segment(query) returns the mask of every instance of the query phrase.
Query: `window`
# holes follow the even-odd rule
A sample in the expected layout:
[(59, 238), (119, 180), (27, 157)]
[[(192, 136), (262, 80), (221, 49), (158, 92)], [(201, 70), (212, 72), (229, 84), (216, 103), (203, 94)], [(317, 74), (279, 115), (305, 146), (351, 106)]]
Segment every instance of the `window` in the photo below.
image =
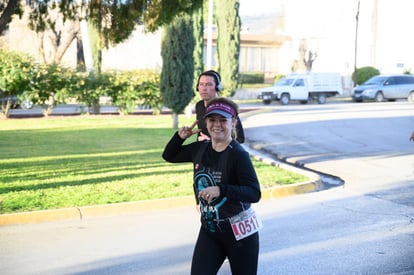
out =
[(388, 85), (396, 85), (397, 83), (396, 79), (395, 77), (391, 77), (383, 84), (387, 86)]
[(304, 85), (304, 80), (302, 79), (297, 79), (296, 83), (293, 85), (296, 87), (303, 87)]
[(400, 84), (414, 84), (414, 77), (406, 76), (400, 76), (399, 78), (398, 76), (397, 82)]

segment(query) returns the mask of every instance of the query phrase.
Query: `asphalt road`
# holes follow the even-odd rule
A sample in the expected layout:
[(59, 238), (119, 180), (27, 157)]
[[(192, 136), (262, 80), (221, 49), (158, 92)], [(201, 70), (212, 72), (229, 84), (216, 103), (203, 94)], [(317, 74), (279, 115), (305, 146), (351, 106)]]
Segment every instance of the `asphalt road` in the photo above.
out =
[[(261, 232), (261, 244), (258, 274), (414, 274), (414, 143), (407, 141), (414, 126), (414, 105), (404, 102), (377, 104), (329, 103), (325, 105), (274, 105), (261, 112), (243, 115), (243, 121), (249, 145), (270, 155), (276, 155), (288, 162), (326, 174), (336, 175), (345, 181), (344, 185), (324, 191), (270, 200), (264, 200), (254, 206), (264, 223), (264, 228)], [(0, 227), (0, 274), (189, 274), (192, 251), (199, 225), (197, 211), (192, 207), (180, 207), (162, 211), (86, 219), (79, 221), (65, 221)], [(231, 274), (226, 262), (219, 274)]]
[(346, 188), (363, 192), (385, 188), (389, 188), (399, 184), (408, 184), (414, 182), (414, 142), (409, 142), (409, 138), (414, 130), (414, 104), (406, 102), (366, 103), (343, 103), (339, 102), (323, 105), (299, 105), (277, 106), (267, 112), (247, 117), (243, 123), (246, 129), (246, 134), (250, 147), (271, 154), (290, 163), (316, 171), (337, 176), (343, 179), (346, 183)]

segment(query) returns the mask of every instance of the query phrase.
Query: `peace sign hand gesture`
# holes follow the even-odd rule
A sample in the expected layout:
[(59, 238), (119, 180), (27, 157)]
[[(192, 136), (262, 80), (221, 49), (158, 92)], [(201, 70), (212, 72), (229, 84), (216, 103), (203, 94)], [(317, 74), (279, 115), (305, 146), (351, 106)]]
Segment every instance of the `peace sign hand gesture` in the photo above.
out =
[(179, 135), (181, 139), (186, 139), (191, 136), (200, 132), (201, 132), (201, 129), (193, 130), (197, 123), (197, 119), (190, 127), (186, 126), (181, 127), (178, 131), (178, 135)]

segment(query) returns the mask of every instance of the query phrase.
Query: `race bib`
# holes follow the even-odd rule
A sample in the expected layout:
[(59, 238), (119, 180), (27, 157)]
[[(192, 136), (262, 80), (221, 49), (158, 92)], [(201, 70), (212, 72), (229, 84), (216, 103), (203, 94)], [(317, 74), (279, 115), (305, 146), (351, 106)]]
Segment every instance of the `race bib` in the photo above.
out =
[(242, 212), (237, 215), (234, 216), (229, 219), (234, 235), (237, 241), (247, 237), (259, 231), (263, 226), (263, 224), (259, 217), (258, 218), (255, 212), (252, 208), (249, 208), (249, 209)]

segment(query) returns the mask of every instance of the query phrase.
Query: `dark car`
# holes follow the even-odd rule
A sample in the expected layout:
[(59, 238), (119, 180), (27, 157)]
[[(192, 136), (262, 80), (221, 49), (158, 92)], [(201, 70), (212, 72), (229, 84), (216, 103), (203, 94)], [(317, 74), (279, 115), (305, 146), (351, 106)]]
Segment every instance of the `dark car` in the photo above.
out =
[(381, 102), (386, 100), (393, 101), (400, 99), (406, 99), (411, 102), (414, 102), (414, 75), (378, 75), (371, 78), (365, 82), (358, 86), (353, 89), (352, 97), (354, 101), (359, 102), (366, 100), (373, 100), (377, 102)]
[(20, 101), (16, 95), (9, 95), (4, 93), (3, 90), (0, 89), (0, 106), (6, 105), (9, 99), (11, 102), (11, 108), (14, 109), (20, 108), (25, 109), (30, 109), (33, 107), (33, 103), (29, 100), (25, 99), (21, 101)]

